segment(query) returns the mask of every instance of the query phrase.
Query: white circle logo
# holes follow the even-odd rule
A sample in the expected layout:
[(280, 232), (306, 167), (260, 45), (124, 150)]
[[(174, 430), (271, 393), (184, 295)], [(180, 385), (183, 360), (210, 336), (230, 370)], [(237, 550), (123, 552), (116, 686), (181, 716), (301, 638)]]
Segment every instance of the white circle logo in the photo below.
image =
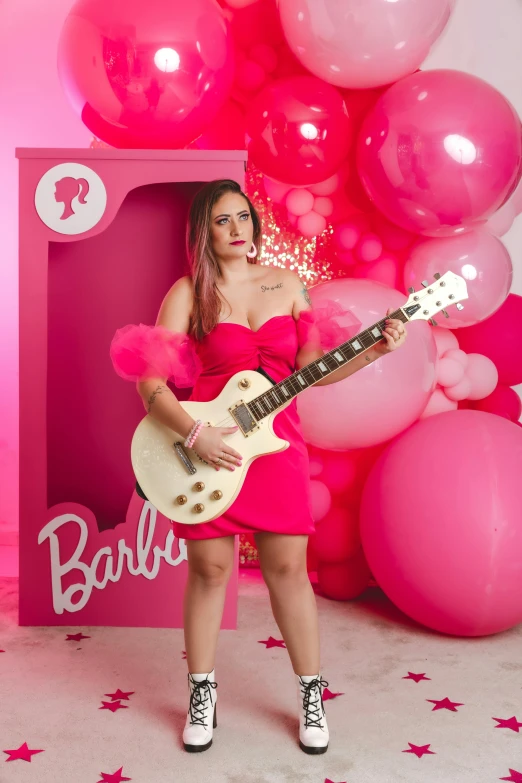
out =
[(106, 210), (107, 196), (105, 186), (99, 175), (90, 168), (78, 163), (62, 163), (48, 170), (41, 178), (35, 191), (35, 205), (38, 215), (45, 224), (57, 233), (71, 235), (83, 233), (94, 227), (100, 220)]

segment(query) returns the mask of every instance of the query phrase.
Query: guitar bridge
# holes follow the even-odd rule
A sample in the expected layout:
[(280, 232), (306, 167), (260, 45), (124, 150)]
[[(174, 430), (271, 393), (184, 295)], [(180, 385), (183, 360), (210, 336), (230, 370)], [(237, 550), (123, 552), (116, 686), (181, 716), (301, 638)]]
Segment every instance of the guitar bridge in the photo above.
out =
[(248, 437), (260, 428), (244, 400), (240, 400), (229, 408), (229, 412), (236, 422), (245, 437)]
[(186, 469), (190, 476), (197, 472), (197, 469), (185, 451), (182, 443), (178, 441), (173, 444), (173, 446), (176, 452), (178, 457)]

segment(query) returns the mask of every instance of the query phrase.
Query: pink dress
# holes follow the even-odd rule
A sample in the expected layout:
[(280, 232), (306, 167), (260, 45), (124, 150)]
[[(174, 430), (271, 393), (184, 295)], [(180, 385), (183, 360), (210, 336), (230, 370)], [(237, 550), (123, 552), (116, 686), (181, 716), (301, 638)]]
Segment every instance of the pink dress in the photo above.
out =
[[(308, 453), (302, 434), (295, 397), (288, 406), (276, 415), (273, 423), (274, 433), (289, 442), (291, 446), (280, 452), (261, 456), (251, 463), (238, 496), (224, 514), (207, 523), (187, 524), (172, 522), (174, 534), (181, 539), (204, 539), (261, 531), (293, 535), (307, 535), (316, 531), (311, 509)], [(271, 317), (257, 332), (239, 324), (220, 322), (200, 341), (195, 344), (202, 368), (189, 399), (208, 402), (218, 395), (230, 377), (241, 370), (263, 368), (277, 383), (295, 371), (295, 360), (299, 345), (297, 323), (291, 314)]]

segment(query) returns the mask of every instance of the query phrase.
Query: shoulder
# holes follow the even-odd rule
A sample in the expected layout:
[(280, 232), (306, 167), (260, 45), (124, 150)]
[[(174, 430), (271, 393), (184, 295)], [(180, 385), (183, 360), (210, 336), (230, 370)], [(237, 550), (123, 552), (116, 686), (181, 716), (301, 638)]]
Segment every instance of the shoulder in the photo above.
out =
[(187, 275), (180, 278), (174, 283), (168, 291), (163, 300), (158, 315), (156, 325), (163, 325), (173, 331), (188, 332), (190, 319), (193, 306), (193, 284), (191, 276)]
[(312, 306), (310, 297), (308, 293), (306, 285), (297, 273), (292, 270), (285, 269), (283, 279), (288, 288), (291, 295), (293, 306), (292, 315), (297, 319), (301, 311), (306, 310), (310, 310)]

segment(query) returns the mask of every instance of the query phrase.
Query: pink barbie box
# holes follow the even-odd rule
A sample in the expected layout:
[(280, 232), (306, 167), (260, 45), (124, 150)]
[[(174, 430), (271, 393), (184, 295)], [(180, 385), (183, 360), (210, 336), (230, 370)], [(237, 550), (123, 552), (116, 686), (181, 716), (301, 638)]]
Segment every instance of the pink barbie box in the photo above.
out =
[[(115, 330), (128, 323), (154, 324), (161, 301), (174, 281), (188, 272), (185, 250), (185, 227), (189, 201), (202, 182), (229, 177), (244, 187), (246, 151), (71, 149), (16, 149), (20, 165), (20, 589), (19, 625), (183, 627), (182, 598), (187, 573), (186, 542), (175, 537), (169, 520), (136, 493), (130, 457), (131, 436), (146, 412), (134, 385), (116, 375), (108, 352)], [(222, 628), (237, 629), (238, 542), (236, 537), (236, 568), (228, 586)], [(179, 399), (186, 399), (191, 390), (173, 388)]]

